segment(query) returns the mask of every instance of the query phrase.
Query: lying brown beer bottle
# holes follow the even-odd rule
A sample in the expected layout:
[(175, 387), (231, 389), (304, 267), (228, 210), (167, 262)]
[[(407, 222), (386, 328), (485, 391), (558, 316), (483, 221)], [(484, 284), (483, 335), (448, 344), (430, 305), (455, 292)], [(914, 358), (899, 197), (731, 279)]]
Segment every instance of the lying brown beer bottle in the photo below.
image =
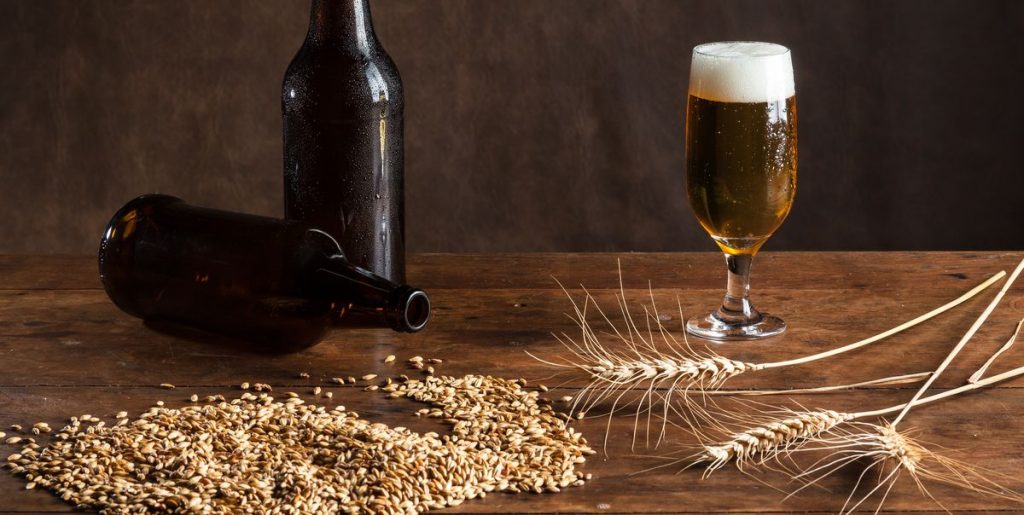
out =
[(128, 313), (144, 319), (194, 327), (258, 343), (262, 350), (278, 351), (297, 350), (318, 342), (333, 324), (344, 325), (346, 317), (408, 333), (423, 329), (429, 317), (430, 303), (424, 291), (394, 283), (348, 263), (334, 238), (303, 223), (191, 206), (179, 198), (156, 194), (138, 197), (121, 208), (110, 221), (102, 237), (99, 253), (100, 278), (109, 296), (117, 306)]

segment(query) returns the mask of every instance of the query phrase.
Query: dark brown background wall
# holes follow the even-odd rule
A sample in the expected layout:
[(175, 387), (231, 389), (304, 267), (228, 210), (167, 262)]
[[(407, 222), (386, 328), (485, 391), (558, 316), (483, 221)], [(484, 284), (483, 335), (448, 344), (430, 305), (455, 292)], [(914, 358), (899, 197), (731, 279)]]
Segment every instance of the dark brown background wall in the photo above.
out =
[[(608, 250), (713, 250), (693, 219), (683, 196), (683, 119), (690, 49), (708, 40), (759, 39), (781, 42), (794, 50), (800, 108), (800, 179), (795, 210), (767, 249), (944, 249), (1024, 248), (1024, 132), (1024, 2), (1013, 0), (796, 1), (734, 0), (378, 0), (373, 3), (377, 32), (399, 66), (406, 86), (408, 243), (411, 251)], [(4, 70), (0, 92), (0, 252), (93, 252), (106, 219), (126, 200), (142, 192), (170, 192), (196, 203), (278, 216), (281, 211), (279, 87), (284, 69), (305, 35), (308, 4), (303, 0), (0, 0), (0, 52)]]

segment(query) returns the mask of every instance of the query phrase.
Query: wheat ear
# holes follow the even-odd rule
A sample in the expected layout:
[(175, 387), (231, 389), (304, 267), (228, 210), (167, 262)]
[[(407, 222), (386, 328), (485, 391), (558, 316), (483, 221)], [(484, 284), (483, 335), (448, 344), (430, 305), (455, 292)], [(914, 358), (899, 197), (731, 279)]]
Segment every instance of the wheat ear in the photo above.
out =
[[(1008, 280), (935, 371), (929, 377), (909, 402), (884, 409), (854, 413), (839, 413), (829, 410), (816, 410), (795, 414), (782, 420), (761, 425), (733, 434), (728, 441), (714, 445), (705, 445), (703, 454), (699, 455), (697, 461), (707, 463), (709, 472), (717, 469), (734, 459), (739, 466), (753, 458), (770, 459), (776, 457), (780, 451), (813, 439), (834, 428), (841, 423), (869, 417), (878, 417), (898, 411), (897, 417), (889, 426), (893, 431), (901, 418), (913, 407), (925, 404), (977, 389), (1014, 377), (1024, 371), (1023, 367), (926, 398), (920, 398), (924, 392), (966, 345), (991, 314), (1024, 269), (1023, 259)], [(791, 428), (802, 427), (805, 420), (812, 422), (805, 430), (794, 430)]]
[(703, 474), (705, 478), (718, 469), (730, 463), (735, 463), (741, 470), (746, 462), (754, 460), (762, 463), (777, 456), (797, 443), (815, 438), (824, 433), (849, 420), (851, 415), (830, 410), (818, 410), (796, 413), (792, 416), (758, 426), (733, 434), (731, 438), (723, 442), (705, 446), (695, 462), (707, 464)]
[[(642, 392), (638, 401), (635, 417), (638, 426), (646, 405), (648, 429), (656, 399), (665, 401), (661, 420), (667, 421), (672, 395), (677, 391), (687, 393), (692, 389), (703, 392), (717, 389), (728, 379), (747, 371), (752, 364), (726, 358), (710, 351), (701, 352), (693, 348), (685, 338), (681, 343), (663, 326), (658, 318), (652, 290), (650, 290), (652, 309), (644, 308), (644, 317), (637, 322), (628, 311), (623, 287), (620, 282), (620, 293), (617, 298), (626, 329), (620, 331), (585, 288), (584, 300), (578, 304), (563, 286), (576, 315), (572, 317), (582, 334), (577, 340), (564, 333), (555, 337), (571, 355), (556, 362), (542, 359), (528, 352), (531, 357), (551, 366), (585, 373), (591, 379), (574, 398), (571, 410), (581, 417), (603, 401), (613, 399), (609, 413), (609, 431), (612, 415), (618, 410), (626, 395), (638, 389)], [(621, 349), (613, 349), (602, 343), (601, 337), (587, 319), (591, 306), (608, 326), (615, 337), (621, 345)], [(658, 442), (665, 435), (663, 422)], [(658, 389), (664, 389), (667, 393), (659, 394)]]
[[(858, 455), (862, 457), (872, 457), (876, 460), (862, 473), (861, 478), (873, 467), (880, 466), (883, 472), (877, 485), (851, 505), (861, 481), (856, 483), (843, 508), (844, 513), (853, 512), (871, 496), (884, 487), (884, 493), (876, 511), (880, 510), (892, 486), (903, 472), (908, 473), (923, 493), (938, 502), (925, 487), (923, 480), (930, 480), (959, 486), (983, 494), (1024, 503), (1024, 496), (993, 481), (981, 473), (979, 469), (963, 462), (942, 456), (929, 450), (904, 432), (897, 429), (897, 425), (915, 406), (920, 405), (919, 399), (969, 341), (995, 308), (1024, 269), (1024, 261), (1022, 259), (1009, 278), (982, 314), (909, 402), (902, 407), (894, 420), (880, 425), (863, 424), (868, 430), (861, 434), (854, 434), (844, 439), (840, 437), (840, 445), (848, 445), (854, 441), (864, 447)], [(1016, 337), (1016, 331), (1013, 337), (988, 360), (968, 381), (967, 389), (975, 389), (985, 381), (977, 379), (999, 355), (1012, 345)], [(833, 463), (845, 463), (851, 453), (846, 453), (834, 459)], [(888, 474), (883, 473), (886, 467), (892, 468)]]
[[(958, 343), (909, 402), (880, 410), (849, 413), (820, 410), (806, 412), (734, 434), (730, 440), (716, 445), (706, 445), (695, 463), (706, 463), (705, 476), (730, 462), (735, 462), (740, 469), (744, 463), (757, 459), (763, 464), (766, 460), (777, 460), (783, 454), (789, 456), (808, 447), (815, 449), (832, 449), (832, 453), (793, 477), (805, 481), (805, 485), (791, 494), (819, 481), (844, 466), (867, 458), (872, 462), (860, 475), (840, 513), (853, 512), (878, 491), (883, 491), (877, 510), (881, 509), (892, 487), (903, 472), (909, 474), (923, 493), (938, 503), (925, 486), (924, 479), (959, 486), (983, 494), (1024, 503), (1024, 496), (989, 479), (980, 468), (932, 452), (909, 435), (897, 429), (897, 423), (914, 407), (969, 392), (1024, 374), (1024, 366), (982, 380), (972, 376), (975, 381), (961, 387), (928, 397), (922, 397), (925, 390), (966, 345), (993, 311), (1024, 268), (1022, 259), (1004, 286)], [(878, 483), (857, 501), (853, 500), (866, 474), (877, 467), (880, 471)], [(876, 418), (895, 412), (899, 414), (892, 423), (874, 424), (854, 421), (865, 418)], [(1013, 342), (1015, 335), (983, 366), (982, 371)], [(840, 426), (847, 423), (850, 428)]]
[[(734, 433), (728, 439), (712, 444), (704, 445), (701, 452), (691, 457), (691, 464), (702, 464), (706, 465), (705, 476), (731, 462), (735, 462), (739, 466), (752, 462), (762, 464), (785, 453), (791, 452), (814, 440), (822, 441), (821, 436), (838, 429), (842, 424), (869, 418), (875, 418), (901, 411), (910, 403), (904, 403), (877, 410), (857, 412), (841, 412), (823, 409), (800, 411), (782, 410), (790, 414), (783, 417), (765, 422)], [(916, 400), (914, 407), (932, 403), (982, 388), (1024, 375), (1024, 366), (959, 387)]]
[[(732, 377), (751, 371), (797, 365), (830, 357), (866, 346), (926, 321), (972, 298), (1006, 275), (1001, 271), (957, 298), (914, 319), (871, 337), (825, 352), (785, 361), (757, 364), (727, 358), (707, 348), (699, 351), (689, 344), (685, 331), (681, 342), (663, 326), (654, 301), (653, 290), (649, 289), (651, 308), (644, 307), (644, 315), (638, 325), (628, 308), (619, 264), (619, 291), (616, 298), (625, 328), (620, 330), (586, 289), (583, 301), (579, 304), (562, 284), (555, 279), (571, 302), (574, 313), (570, 316), (580, 331), (580, 337), (574, 338), (565, 333), (553, 335), (570, 354), (553, 360), (545, 360), (527, 352), (533, 358), (552, 367), (583, 373), (590, 380), (573, 400), (572, 411), (581, 417), (603, 401), (613, 399), (609, 415), (614, 414), (629, 391), (641, 390), (635, 417), (637, 426), (646, 405), (648, 430), (656, 398), (663, 402), (662, 418), (667, 421), (674, 392), (704, 394), (719, 388)], [(610, 331), (599, 334), (587, 319), (591, 306), (608, 327)], [(602, 336), (611, 338), (617, 345), (613, 346), (605, 343)], [(666, 433), (664, 421), (658, 444)], [(683, 319), (681, 306), (678, 302), (680, 320)], [(667, 393), (659, 395), (658, 389), (666, 389)]]

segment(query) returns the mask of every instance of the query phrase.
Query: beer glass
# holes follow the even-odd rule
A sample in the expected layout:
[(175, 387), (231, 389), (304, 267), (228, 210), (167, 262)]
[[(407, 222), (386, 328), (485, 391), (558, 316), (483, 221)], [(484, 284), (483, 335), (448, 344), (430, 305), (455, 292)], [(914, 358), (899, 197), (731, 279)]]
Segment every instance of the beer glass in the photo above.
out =
[(793, 73), (790, 51), (782, 45), (757, 42), (716, 42), (695, 47), (692, 56), (686, 124), (687, 192), (691, 206), (698, 220), (724, 253), (728, 271), (727, 289), (721, 306), (709, 315), (687, 321), (687, 331), (693, 335), (714, 340), (743, 340), (780, 335), (787, 327), (782, 319), (757, 311), (749, 300), (749, 277), (752, 260), (759, 249), (788, 216), (795, 195), (797, 162), (797, 114)]

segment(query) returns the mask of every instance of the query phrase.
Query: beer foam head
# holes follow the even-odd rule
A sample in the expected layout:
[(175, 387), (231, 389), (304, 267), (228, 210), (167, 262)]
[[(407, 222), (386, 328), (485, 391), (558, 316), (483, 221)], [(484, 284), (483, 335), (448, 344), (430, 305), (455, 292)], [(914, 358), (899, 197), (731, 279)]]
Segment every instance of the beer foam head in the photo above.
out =
[(724, 102), (768, 102), (789, 98), (795, 94), (792, 63), (789, 49), (781, 45), (761, 42), (717, 42), (700, 45), (694, 48), (692, 59), (689, 90), (689, 94), (708, 100)]

